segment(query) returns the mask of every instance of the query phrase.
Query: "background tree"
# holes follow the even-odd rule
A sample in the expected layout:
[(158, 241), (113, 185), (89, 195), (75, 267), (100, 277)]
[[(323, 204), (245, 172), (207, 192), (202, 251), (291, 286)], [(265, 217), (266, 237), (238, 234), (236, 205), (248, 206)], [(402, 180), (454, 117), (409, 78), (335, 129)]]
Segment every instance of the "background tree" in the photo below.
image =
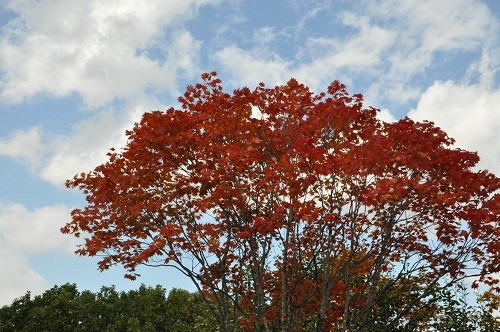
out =
[(10, 305), (6, 305), (0, 308), (0, 331), (4, 332), (23, 331), (23, 328), (29, 319), (33, 307), (33, 303), (31, 297), (31, 293), (27, 292), (24, 296), (16, 299)]
[(477, 297), (478, 302), (473, 302), (469, 293), (460, 285), (457, 287), (444, 290), (440, 292), (437, 314), (431, 321), (432, 331), (447, 332), (468, 332), (472, 331), (479, 332), (492, 332), (500, 330), (500, 316), (494, 311), (498, 309), (498, 296), (491, 293), (487, 292)]
[(58, 331), (65, 332), (76, 331), (84, 313), (79, 309), (79, 293), (75, 284), (66, 284), (61, 286), (55, 286), (39, 296), (35, 296), (33, 300), (33, 306), (27, 323), (25, 329), (27, 331)]
[(139, 289), (126, 292), (119, 292), (113, 287), (102, 287), (100, 291), (96, 293), (88, 291), (79, 292), (74, 284), (67, 284), (60, 286), (56, 286), (31, 299), (30, 293), (14, 301), (11, 305), (0, 308), (0, 332), (31, 331), (102, 331), (129, 332), (137, 331), (174, 332), (205, 332), (216, 331), (216, 321), (209, 313), (204, 301), (199, 294), (173, 289), (165, 298), (165, 289), (160, 286), (148, 287), (141, 285)]
[(137, 265), (173, 266), (193, 281), (216, 317), (221, 331), (233, 331), (239, 324), (255, 331), (270, 331), (277, 325), (281, 331), (293, 331), (312, 322), (315, 330), (368, 331), (379, 301), (417, 278), (421, 283), (417, 294), (386, 322), (385, 331), (396, 330), (432, 293), (457, 283), (470, 276), (498, 290), (494, 273), (500, 271), (499, 179), (486, 171), (472, 170), (479, 160), (477, 154), (450, 147), (454, 141), (430, 122), (416, 123), (407, 118), (391, 123), (379, 121), (374, 108), (363, 108), (361, 94), (350, 96), (340, 82), (333, 82), (325, 93), (315, 94), (294, 79), (282, 86), (267, 89), (262, 83), (252, 91), (247, 88), (237, 89), (231, 94), (224, 92), (219, 79), (213, 73), (202, 75), (204, 83), (189, 87), (180, 99), (181, 108), (146, 113), (128, 134), (128, 145), (121, 151), (110, 151), (108, 162), (67, 182), (68, 187), (81, 189), (87, 196), (87, 207), (72, 211), (72, 220), (61, 231), (78, 236), (85, 235), (85, 243), (76, 251), (82, 255), (101, 255), (100, 270), (119, 263), (127, 269), (126, 277), (135, 278)]
[[(443, 297), (442, 291), (437, 290), (439, 286), (435, 286), (436, 290), (426, 291), (429, 295), (425, 297), (421, 296), (427, 286), (420, 280), (416, 278), (415, 279), (401, 280), (396, 281), (391, 287), (386, 287), (395, 281), (388, 279), (381, 281), (379, 287), (388, 291), (379, 295), (372, 312), (368, 330), (372, 332), (382, 332), (387, 330), (387, 327), (392, 325), (391, 329), (400, 332), (425, 331), (429, 331), (433, 320), (440, 312), (442, 308), (440, 305)], [(413, 311), (407, 312), (405, 309), (412, 306)]]
[(190, 292), (180, 289), (172, 289), (169, 293), (166, 303), (165, 320), (165, 326), (167, 326), (169, 331), (176, 332), (191, 332), (200, 331), (213, 332), (217, 331), (217, 325), (215, 320), (209, 311), (203, 299), (199, 294)]

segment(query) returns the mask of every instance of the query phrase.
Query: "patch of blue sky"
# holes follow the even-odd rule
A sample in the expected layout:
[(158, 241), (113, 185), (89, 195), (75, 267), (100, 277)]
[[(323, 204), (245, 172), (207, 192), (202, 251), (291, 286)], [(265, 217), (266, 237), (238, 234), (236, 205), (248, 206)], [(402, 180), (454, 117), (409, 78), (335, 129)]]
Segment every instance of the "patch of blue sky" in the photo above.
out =
[(0, 23), (1, 29), (13, 19), (17, 17), (18, 17), (17, 13), (14, 11), (8, 8), (4, 5), (1, 5), (0, 3)]
[[(433, 84), (433, 82), (437, 80), (442, 81), (447, 81), (462, 82), (466, 79), (468, 75), (467, 71), (470, 64), (481, 59), (481, 53), (477, 50), (473, 50), (469, 51), (434, 52), (434, 61), (425, 70), (421, 75), (416, 78), (417, 82), (416, 83), (422, 86), (429, 86)], [(466, 83), (478, 84), (480, 80), (480, 76), (478, 72), (474, 72), (470, 78), (471, 81)]]
[(7, 157), (0, 156), (0, 201), (14, 202), (22, 204), (28, 209), (33, 209), (51, 205), (65, 204), (72, 206), (78, 206), (84, 204), (84, 199), (81, 193), (74, 190), (69, 190), (61, 187), (57, 187), (39, 178), (38, 174), (25, 164)]
[(63, 97), (57, 97), (47, 93), (41, 93), (21, 103), (11, 104), (0, 101), (0, 112), (2, 112), (2, 121), (0, 121), (0, 140), (10, 133), (11, 128), (26, 129), (35, 126), (42, 126), (44, 130), (49, 130), (56, 134), (61, 134), (70, 132), (72, 123), (85, 118), (89, 115), (85, 112), (81, 96), (76, 93)]
[(157, 285), (162, 285), (169, 290), (173, 288), (181, 288), (190, 291), (196, 291), (195, 287), (190, 280), (173, 267), (153, 267), (141, 266), (137, 268), (137, 272), (142, 276), (133, 281), (122, 277), (126, 272), (124, 268), (120, 266), (115, 266), (102, 272), (97, 269), (98, 257), (78, 257), (78, 259), (69, 259), (71, 254), (63, 255), (54, 255), (50, 252), (42, 254), (33, 254), (28, 257), (29, 265), (38, 273), (43, 276), (47, 285), (59, 285), (69, 282), (78, 284), (79, 290), (87, 289), (93, 291), (98, 291), (101, 286), (108, 286), (115, 285), (117, 289), (126, 291), (137, 288), (143, 283), (150, 286)]
[(500, 15), (500, 1), (496, 0), (489, 0), (485, 2), (496, 17), (497, 16)]

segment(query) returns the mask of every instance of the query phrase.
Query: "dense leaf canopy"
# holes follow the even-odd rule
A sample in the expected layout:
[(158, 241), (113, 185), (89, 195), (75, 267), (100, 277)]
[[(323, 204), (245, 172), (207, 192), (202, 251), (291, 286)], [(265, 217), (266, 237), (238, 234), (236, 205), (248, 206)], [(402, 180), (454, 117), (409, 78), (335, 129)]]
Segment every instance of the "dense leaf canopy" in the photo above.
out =
[(349, 95), (342, 84), (333, 81), (325, 93), (315, 94), (292, 78), (286, 85), (268, 88), (261, 84), (253, 90), (245, 88), (225, 93), (215, 73), (202, 75), (203, 83), (188, 87), (186, 93), (180, 98), (181, 108), (149, 112), (128, 133), (128, 144), (122, 151), (110, 151), (108, 162), (67, 182), (67, 186), (81, 189), (87, 196), (87, 207), (72, 211), (72, 221), (63, 228), (63, 232), (85, 237), (85, 242), (77, 251), (83, 255), (101, 255), (100, 269), (121, 263), (127, 270), (127, 277), (135, 279), (138, 264), (174, 266), (190, 278), (211, 304), (222, 331), (230, 331), (239, 324), (258, 331), (280, 326), (280, 331), (291, 331), (311, 326), (316, 330), (366, 331), (376, 312), (376, 304), (384, 295), (419, 280), (418, 295), (401, 305), (397, 313), (386, 322), (387, 332), (408, 320), (408, 315), (435, 291), (469, 277), (495, 288), (498, 282), (493, 273), (500, 271), (500, 179), (486, 171), (475, 171), (478, 154), (451, 147), (454, 141), (430, 122), (417, 123), (407, 118), (391, 123), (377, 120), (377, 109), (363, 107), (361, 94)]

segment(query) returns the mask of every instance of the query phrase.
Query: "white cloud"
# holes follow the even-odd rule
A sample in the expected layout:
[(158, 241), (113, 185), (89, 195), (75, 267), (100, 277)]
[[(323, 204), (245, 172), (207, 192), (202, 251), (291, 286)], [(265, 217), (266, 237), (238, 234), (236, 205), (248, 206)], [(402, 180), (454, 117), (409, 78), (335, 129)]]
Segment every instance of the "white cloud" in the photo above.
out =
[(490, 50), (484, 49), (481, 58), (476, 61), (472, 62), (469, 67), (464, 78), (466, 82), (474, 81), (474, 76), (477, 75), (479, 76), (479, 83), (483, 86), (487, 87), (491, 87), (495, 85), (495, 76), (500, 68), (500, 57), (496, 56), (492, 56), (492, 54), (500, 54), (500, 46), (493, 48)]
[(40, 294), (47, 288), (44, 278), (32, 269), (29, 265), (27, 257), (18, 253), (18, 252), (0, 247), (0, 266), (2, 266), (2, 273), (0, 273), (0, 286), (0, 306), (11, 304), (14, 299), (23, 296), (28, 289), (33, 295)]
[[(262, 46), (257, 47), (250, 50), (245, 50), (236, 46), (228, 46), (215, 54), (220, 63), (240, 84), (255, 85), (263, 81), (270, 85), (285, 83), (289, 78), (294, 77), (305, 82), (313, 89), (323, 89), (325, 85), (330, 83), (339, 73), (341, 69), (348, 71), (362, 71), (366, 74), (370, 72), (373, 74), (377, 72), (374, 68), (381, 62), (381, 54), (393, 44), (394, 34), (382, 28), (370, 26), (366, 20), (356, 21), (354, 17), (350, 16), (345, 18), (346, 24), (352, 25), (359, 29), (359, 33), (345, 43), (338, 39), (314, 38), (309, 39), (310, 45), (306, 48), (311, 49), (315, 48), (313, 44), (320, 43), (327, 46), (330, 50), (327, 54), (315, 59), (311, 62), (294, 67), (294, 63), (285, 60), (274, 54), (269, 55)], [(262, 28), (254, 33), (262, 33)], [(269, 34), (269, 29), (264, 30)]]
[[(199, 45), (189, 33), (177, 27), (177, 23), (191, 17), (199, 6), (213, 1), (176, 0), (172, 1), (144, 1), (139, 7), (135, 1), (39, 0), (24, 1), (11, 1), (10, 6), (19, 16), (7, 24), (0, 42), (0, 68), (3, 72), (0, 88), (0, 99), (11, 102), (20, 102), (38, 93), (47, 92), (57, 96), (63, 96), (75, 92), (81, 94), (89, 106), (100, 106), (116, 98), (130, 98), (141, 94), (145, 88), (152, 86), (159, 89), (175, 90), (176, 76), (179, 70), (192, 70)], [(169, 49), (158, 49), (160, 57), (149, 57), (146, 51), (150, 46), (156, 46), (161, 38), (166, 38), (164, 30), (168, 25), (175, 29)]]
[(261, 82), (271, 85), (285, 83), (290, 77), (289, 62), (279, 58), (269, 59), (263, 59), (259, 57), (258, 50), (251, 51), (247, 51), (235, 46), (228, 46), (216, 53), (216, 57), (224, 68), (230, 72), (239, 86), (255, 86)]
[(29, 266), (28, 255), (52, 252), (71, 254), (74, 252), (77, 242), (76, 238), (63, 235), (58, 231), (69, 219), (70, 208), (62, 205), (49, 206), (31, 210), (20, 204), (0, 202), (0, 265), (2, 269), (0, 276), (0, 306), (9, 303), (14, 299), (22, 295), (29, 289), (34, 294), (42, 293), (47, 287), (44, 278)]
[(18, 130), (12, 133), (10, 137), (2, 139), (0, 137), (0, 156), (5, 156), (28, 163), (34, 168), (39, 162), (44, 149), (41, 140), (41, 129), (38, 127), (34, 127), (26, 130)]
[(40, 173), (41, 178), (55, 185), (61, 185), (66, 180), (78, 173), (90, 171), (105, 160), (106, 154), (111, 147), (118, 145), (124, 135), (124, 129), (120, 130), (123, 124), (123, 119), (111, 111), (105, 111), (92, 118), (79, 122), (75, 127), (71, 135), (60, 136), (53, 141), (51, 147), (52, 152)]
[[(328, 84), (334, 77), (336, 78), (342, 73), (348, 77), (351, 73), (358, 74), (362, 72), (365, 76), (372, 77), (379, 73), (378, 68), (383, 60), (382, 54), (392, 46), (395, 40), (396, 34), (384, 28), (370, 24), (367, 17), (359, 17), (351, 13), (345, 13), (343, 20), (344, 24), (356, 28), (358, 33), (346, 40), (342, 40), (334, 38), (323, 38), (320, 42), (331, 45), (330, 51), (322, 56), (318, 57), (313, 56), (314, 60), (310, 63), (303, 64), (294, 71), (294, 75), (301, 80), (306, 80), (313, 86), (319, 88), (323, 88), (322, 84)], [(315, 39), (308, 41), (313, 43), (317, 41)]]
[(36, 209), (30, 210), (20, 204), (0, 202), (0, 247), (26, 254), (38, 254), (53, 251), (71, 253), (74, 251), (76, 243), (75, 238), (65, 236), (58, 231), (69, 219), (70, 208), (62, 205), (49, 206)]
[(397, 121), (397, 119), (392, 115), (388, 109), (381, 109), (377, 114), (377, 118), (382, 121), (391, 123)]
[(50, 153), (41, 168), (40, 173), (41, 178), (55, 185), (62, 185), (66, 180), (71, 178), (78, 173), (91, 171), (100, 164), (106, 161), (106, 154), (112, 146), (118, 149), (126, 145), (126, 140), (125, 131), (132, 129), (134, 123), (139, 121), (143, 113), (152, 109), (157, 109), (148, 105), (155, 105), (156, 108), (160, 103), (156, 100), (152, 100), (147, 105), (144, 103), (138, 103), (131, 106), (126, 106), (124, 110), (120, 113), (116, 112), (112, 109), (105, 109), (91, 118), (82, 121), (76, 124), (70, 134), (57, 137), (51, 142), (47, 149)]
[(197, 74), (196, 61), (196, 56), (200, 49), (201, 43), (193, 38), (190, 32), (186, 31), (179, 31), (176, 35), (170, 46), (169, 44), (167, 53), (168, 55), (167, 59), (169, 66), (173, 68), (177, 66), (179, 68), (185, 71), (190, 75)]
[(42, 145), (42, 130), (39, 126), (24, 130), (15, 131), (9, 136), (0, 140), (0, 155), (28, 164), (33, 172), (37, 172), (41, 179), (60, 187), (67, 179), (72, 178), (75, 174), (92, 170), (98, 165), (106, 161), (106, 155), (111, 147), (120, 148), (126, 145), (125, 131), (132, 129), (134, 123), (139, 121), (143, 113), (153, 109), (157, 109), (160, 103), (157, 99), (150, 97), (147, 103), (136, 103), (127, 105), (119, 112), (111, 108), (101, 109), (98, 113), (75, 124), (70, 134), (46, 136)]
[(496, 174), (500, 174), (500, 90), (492, 91), (482, 85), (459, 85), (449, 82), (436, 82), (424, 92), (419, 101), (417, 107), (408, 114), (414, 120), (430, 120), (434, 122), (452, 137), (456, 139), (456, 145), (467, 150), (478, 151), (481, 158), (479, 166), (488, 169)]
[(490, 33), (495, 22), (495, 18), (483, 2), (476, 0), (459, 0), (451, 1), (443, 0), (397, 1), (393, 0), (374, 3), (366, 10), (373, 13), (380, 18), (396, 20), (398, 25), (402, 25), (406, 28), (402, 35), (402, 41), (407, 44), (414, 44), (425, 52), (433, 52), (439, 50), (450, 50), (454, 49), (469, 50), (482, 45), (486, 36), (493, 37)]
[[(255, 41), (253, 46), (246, 49), (234, 45), (224, 48), (216, 54), (221, 66), (228, 71), (234, 81), (254, 84), (264, 80), (271, 85), (285, 81), (293, 76), (306, 83), (314, 90), (322, 89), (335, 78), (349, 85), (360, 83), (370, 83), (365, 90), (367, 99), (380, 106), (389, 102), (396, 105), (418, 100), (423, 90), (414, 79), (434, 79), (430, 68), (442, 69), (437, 61), (439, 55), (449, 52), (451, 58), (459, 52), (472, 52), (486, 56), (490, 54), (490, 62), (498, 41), (498, 25), (496, 19), (487, 6), (476, 0), (458, 0), (451, 3), (446, 0), (426, 0), (424, 1), (366, 1), (361, 5), (340, 13), (331, 11), (334, 22), (338, 19), (350, 33), (339, 38), (335, 30), (325, 29), (322, 34), (311, 37), (302, 23), (297, 29), (296, 35), (304, 35), (303, 42), (297, 46), (299, 56), (310, 60), (306, 62), (297, 61), (297, 55), (291, 54), (293, 61), (288, 57), (271, 56), (262, 50), (266, 47)], [(262, 34), (263, 28), (255, 30), (254, 35)], [(319, 3), (316, 9), (329, 10)], [(265, 31), (269, 32), (274, 27), (265, 27)], [(486, 60), (482, 60), (477, 66), (484, 64)]]
[(253, 37), (254, 43), (264, 45), (274, 42), (278, 37), (278, 35), (275, 31), (274, 27), (267, 26), (258, 29), (253, 32)]
[(439, 70), (439, 64), (434, 62), (436, 55), (446, 52), (459, 52), (482, 51), (485, 55), (488, 51), (493, 54), (494, 45), (498, 42), (498, 24), (494, 16), (485, 4), (477, 0), (459, 0), (450, 2), (446, 0), (426, 0), (422, 1), (392, 1), (370, 2), (363, 13), (370, 16), (373, 21), (398, 34), (394, 44), (386, 58), (388, 65), (380, 79), (376, 80), (370, 88), (372, 97), (382, 100), (386, 99), (397, 103), (403, 103), (410, 100), (417, 100), (420, 94), (418, 90), (411, 81), (418, 75), (425, 75), (425, 70), (434, 65)]

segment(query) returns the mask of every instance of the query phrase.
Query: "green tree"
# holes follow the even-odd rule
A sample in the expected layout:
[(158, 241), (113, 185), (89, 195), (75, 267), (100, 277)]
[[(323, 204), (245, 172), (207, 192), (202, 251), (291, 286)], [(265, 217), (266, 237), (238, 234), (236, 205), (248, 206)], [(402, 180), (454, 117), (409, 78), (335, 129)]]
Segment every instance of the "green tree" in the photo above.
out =
[(377, 297), (379, 299), (375, 305), (372, 314), (368, 330), (371, 332), (377, 332), (396, 331), (400, 332), (423, 331), (427, 329), (430, 322), (438, 309), (437, 302), (437, 297), (439, 293), (439, 287), (435, 286), (433, 290), (429, 291), (427, 296), (422, 296), (426, 287), (425, 283), (417, 278), (403, 281), (386, 278), (380, 284)]
[(210, 312), (204, 300), (199, 294), (177, 289), (173, 289), (166, 298), (166, 289), (160, 286), (152, 287), (141, 285), (139, 289), (126, 292), (118, 292), (114, 286), (101, 288), (99, 292), (95, 293), (87, 290), (79, 292), (75, 284), (65, 284), (61, 286), (55, 286), (42, 294), (32, 298), (29, 292), (17, 299), (10, 305), (0, 308), (0, 332), (30, 331), (83, 331), (136, 332), (176, 332), (204, 332), (217, 331), (217, 322)]
[(217, 323), (213, 316), (208, 309), (202, 297), (196, 293), (190, 293), (181, 289), (172, 289), (169, 294), (166, 303), (166, 309), (165, 314), (166, 324), (171, 332), (180, 332), (217, 331)]
[(22, 331), (22, 327), (26, 325), (26, 324), (30, 318), (33, 307), (33, 303), (30, 292), (27, 292), (25, 295), (19, 298), (15, 299), (11, 305), (0, 308), (0, 332), (5, 332)]
[(446, 332), (495, 332), (500, 331), (500, 317), (494, 314), (494, 310), (498, 308), (498, 297), (490, 292), (487, 292), (482, 295), (477, 297), (475, 302), (463, 287), (454, 287), (456, 288), (442, 290), (437, 312), (431, 325), (433, 331)]
[(61, 286), (55, 286), (39, 296), (35, 296), (33, 300), (33, 307), (26, 325), (24, 329), (27, 331), (50, 331), (69, 332), (78, 330), (79, 323), (82, 318), (77, 305), (79, 296), (80, 296), (75, 284), (65, 284)]
[(169, 331), (165, 328), (168, 326), (165, 322), (165, 315), (167, 303), (165, 297), (165, 290), (162, 286), (150, 287), (146, 287), (143, 283), (138, 290), (132, 290), (126, 293), (124, 291), (120, 295), (120, 300), (122, 304), (122, 315), (126, 318), (125, 320), (127, 328), (127, 331), (142, 331), (146, 332), (161, 331)]

